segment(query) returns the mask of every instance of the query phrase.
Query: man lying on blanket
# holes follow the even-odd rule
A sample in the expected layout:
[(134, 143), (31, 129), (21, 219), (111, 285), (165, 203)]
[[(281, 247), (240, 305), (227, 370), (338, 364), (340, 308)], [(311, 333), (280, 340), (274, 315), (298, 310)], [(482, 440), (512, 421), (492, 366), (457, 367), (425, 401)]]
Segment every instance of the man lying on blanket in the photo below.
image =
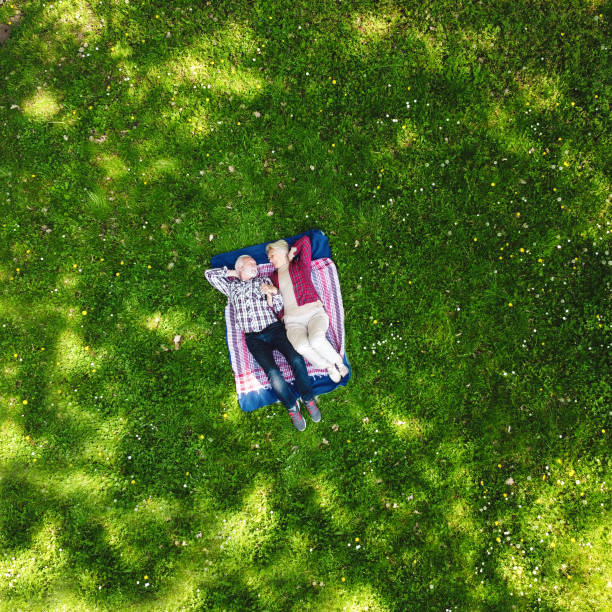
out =
[(294, 396), (288, 384), (283, 377), (273, 355), (275, 349), (284, 355), (294, 374), (296, 387), (313, 421), (318, 422), (322, 418), (316, 402), (304, 359), (293, 347), (289, 341), (283, 324), (276, 315), (283, 310), (283, 301), (279, 293), (274, 294), (267, 289), (273, 287), (269, 277), (257, 277), (257, 265), (254, 259), (247, 255), (241, 255), (235, 262), (233, 271), (226, 267), (207, 270), (204, 274), (211, 285), (227, 296), (235, 313), (237, 325), (244, 333), (248, 349), (264, 371), (278, 397), (287, 409), (294, 425), (300, 432), (306, 428), (306, 422), (299, 410), (299, 403), (294, 401)]

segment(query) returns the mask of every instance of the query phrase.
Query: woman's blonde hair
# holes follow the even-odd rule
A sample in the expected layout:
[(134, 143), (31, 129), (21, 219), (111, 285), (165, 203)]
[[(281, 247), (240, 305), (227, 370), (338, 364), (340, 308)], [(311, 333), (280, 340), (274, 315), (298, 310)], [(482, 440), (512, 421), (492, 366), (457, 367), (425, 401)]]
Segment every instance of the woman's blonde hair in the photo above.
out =
[(273, 250), (283, 251), (287, 253), (289, 252), (289, 246), (286, 240), (282, 239), (277, 241), (270, 243), (266, 246), (266, 254), (268, 255), (270, 250), (275, 249)]

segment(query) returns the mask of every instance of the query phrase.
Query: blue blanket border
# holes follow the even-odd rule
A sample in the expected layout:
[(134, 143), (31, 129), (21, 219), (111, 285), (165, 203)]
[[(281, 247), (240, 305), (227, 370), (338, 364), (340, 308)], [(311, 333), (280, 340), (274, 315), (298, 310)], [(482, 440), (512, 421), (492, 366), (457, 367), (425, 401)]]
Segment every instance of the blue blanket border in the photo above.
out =
[[(271, 240), (260, 244), (219, 254), (212, 257), (211, 264), (211, 268), (219, 268), (226, 266), (231, 269), (233, 268), (237, 258), (242, 255), (249, 255), (253, 257), (257, 264), (269, 263), (265, 250), (266, 245), (275, 240)], [(319, 229), (313, 229), (286, 239), (291, 247), (300, 237), (305, 235), (309, 236), (311, 242), (312, 252), (312, 259), (317, 259), (326, 257), (331, 258), (331, 252), (327, 235)]]
[[(241, 409), (246, 412), (251, 412), (261, 407), (273, 404), (279, 401), (277, 396), (272, 389), (264, 389), (244, 394), (238, 398)], [(310, 381), (313, 388), (314, 395), (317, 396), (333, 391), (340, 386), (346, 386), (353, 373), (345, 354), (344, 363), (349, 369), (349, 373), (339, 383), (335, 383), (327, 376), (310, 376)], [(296, 399), (299, 397), (294, 384), (289, 384), (293, 391)]]

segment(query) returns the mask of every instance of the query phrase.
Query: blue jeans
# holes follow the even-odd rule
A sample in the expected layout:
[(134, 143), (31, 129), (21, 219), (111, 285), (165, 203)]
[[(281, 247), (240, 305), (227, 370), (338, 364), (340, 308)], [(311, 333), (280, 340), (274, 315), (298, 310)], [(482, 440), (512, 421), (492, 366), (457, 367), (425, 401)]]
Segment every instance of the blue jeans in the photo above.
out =
[(248, 349), (267, 375), (273, 389), (283, 404), (289, 409), (295, 405), (296, 399), (290, 386), (283, 377), (279, 368), (274, 359), (273, 353), (275, 349), (284, 355), (295, 376), (295, 384), (298, 392), (304, 401), (315, 399), (304, 359), (293, 347), (289, 341), (283, 324), (279, 321), (270, 325), (260, 332), (246, 333), (245, 338)]

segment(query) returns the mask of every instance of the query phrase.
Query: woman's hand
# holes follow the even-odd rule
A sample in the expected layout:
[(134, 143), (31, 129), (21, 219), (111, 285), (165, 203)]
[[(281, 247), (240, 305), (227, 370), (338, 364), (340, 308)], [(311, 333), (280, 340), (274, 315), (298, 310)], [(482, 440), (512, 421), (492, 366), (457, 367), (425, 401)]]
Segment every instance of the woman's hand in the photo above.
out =
[(292, 261), (295, 256), (297, 249), (294, 247), (293, 247), (289, 250), (288, 254), (288, 258), (290, 262)]

